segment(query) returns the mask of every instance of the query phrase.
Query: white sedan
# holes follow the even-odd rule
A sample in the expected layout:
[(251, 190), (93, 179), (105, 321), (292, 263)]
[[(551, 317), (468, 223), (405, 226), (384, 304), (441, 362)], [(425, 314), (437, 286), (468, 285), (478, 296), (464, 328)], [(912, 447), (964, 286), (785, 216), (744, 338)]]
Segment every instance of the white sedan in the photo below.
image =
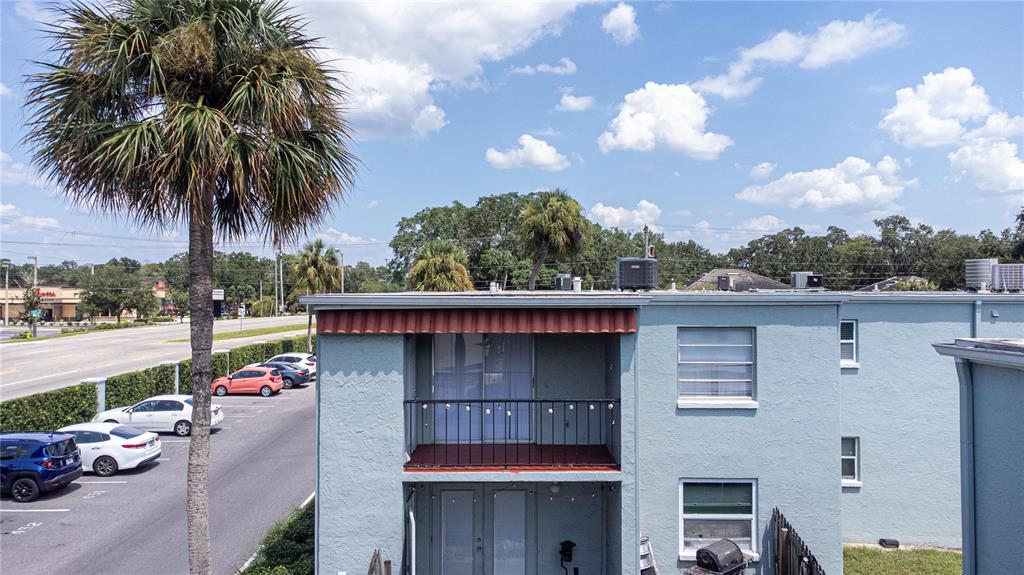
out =
[(158, 458), (161, 454), (160, 438), (157, 434), (117, 423), (90, 422), (66, 426), (57, 431), (73, 434), (80, 451), (84, 471), (90, 471), (101, 477), (111, 476), (121, 470), (135, 468)]
[[(149, 398), (131, 406), (115, 408), (99, 413), (93, 418), (93, 422), (119, 423), (132, 426), (146, 431), (161, 432), (172, 432), (179, 436), (189, 436), (192, 429), (192, 395), (161, 395)], [(225, 419), (220, 404), (211, 404), (211, 428), (218, 425)]]
[(314, 354), (304, 353), (287, 353), (280, 354), (269, 359), (261, 363), (269, 363), (274, 362), (295, 364), (300, 366), (304, 369), (308, 369), (312, 379), (314, 379), (317, 371), (317, 359)]

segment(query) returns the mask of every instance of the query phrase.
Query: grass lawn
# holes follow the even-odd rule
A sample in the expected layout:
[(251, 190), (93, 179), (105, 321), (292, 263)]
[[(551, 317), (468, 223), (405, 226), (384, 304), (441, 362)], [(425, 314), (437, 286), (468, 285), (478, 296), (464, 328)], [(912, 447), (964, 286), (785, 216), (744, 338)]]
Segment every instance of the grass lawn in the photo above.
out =
[(931, 550), (884, 550), (876, 548), (849, 547), (844, 549), (844, 575), (960, 575), (962, 571), (962, 557), (959, 552)]
[[(212, 336), (214, 341), (251, 337), (299, 330), (304, 330), (308, 327), (306, 323), (283, 326), (275, 326), (250, 329), (239, 331), (231, 331), (216, 333)], [(168, 343), (175, 343), (190, 342), (188, 338), (169, 340)]]

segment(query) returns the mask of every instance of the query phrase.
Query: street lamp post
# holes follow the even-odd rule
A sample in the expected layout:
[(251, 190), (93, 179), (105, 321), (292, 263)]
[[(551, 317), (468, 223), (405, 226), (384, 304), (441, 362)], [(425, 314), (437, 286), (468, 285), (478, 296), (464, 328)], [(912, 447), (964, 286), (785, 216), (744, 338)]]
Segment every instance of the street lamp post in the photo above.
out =
[(4, 279), (4, 327), (9, 326), (9, 302), (10, 298), (9, 293), (9, 278), (10, 260), (5, 259), (0, 261), (0, 264), (4, 269), (5, 274)]
[(38, 256), (29, 256), (26, 258), (33, 261), (33, 276), (32, 287), (37, 287), (38, 283)]

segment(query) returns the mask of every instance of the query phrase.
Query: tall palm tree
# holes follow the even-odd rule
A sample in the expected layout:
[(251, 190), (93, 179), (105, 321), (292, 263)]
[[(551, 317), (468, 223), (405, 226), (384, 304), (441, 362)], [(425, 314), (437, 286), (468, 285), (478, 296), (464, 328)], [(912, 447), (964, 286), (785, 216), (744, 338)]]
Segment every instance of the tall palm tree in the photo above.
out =
[[(307, 294), (333, 292), (340, 287), (339, 262), (336, 251), (330, 249), (326, 249), (321, 238), (307, 243), (297, 255), (291, 260), (291, 278), (294, 290)], [(307, 305), (308, 324), (307, 329), (307, 353), (312, 353), (312, 316)]]
[(528, 285), (529, 290), (535, 290), (537, 276), (548, 256), (562, 257), (571, 256), (579, 252), (586, 246), (587, 240), (588, 221), (582, 214), (582, 208), (579, 203), (565, 192), (559, 189), (547, 192), (538, 192), (532, 197), (521, 215), (520, 226), (522, 236), (534, 262)]
[(313, 41), (304, 34), (304, 21), (290, 12), (281, 0), (105, 0), (92, 6), (78, 0), (64, 6), (45, 32), (53, 44), (48, 61), (40, 62), (41, 71), (29, 77), (27, 143), (34, 148), (33, 162), (70, 200), (96, 212), (120, 216), (143, 226), (162, 228), (182, 224), (188, 228), (188, 274), (194, 417), (189, 452), (186, 506), (190, 573), (206, 575), (211, 572), (208, 512), (208, 484), (214, 235), (229, 241), (258, 232), (276, 245), (296, 238), (318, 222), (351, 187), (357, 161), (349, 151), (350, 131), (340, 113), (346, 94), (316, 55)]
[(465, 251), (451, 241), (443, 240), (433, 240), (425, 243), (418, 253), (410, 271), (410, 284), (412, 289), (418, 291), (442, 291), (446, 292), (473, 291), (473, 283), (467, 268), (467, 257)]

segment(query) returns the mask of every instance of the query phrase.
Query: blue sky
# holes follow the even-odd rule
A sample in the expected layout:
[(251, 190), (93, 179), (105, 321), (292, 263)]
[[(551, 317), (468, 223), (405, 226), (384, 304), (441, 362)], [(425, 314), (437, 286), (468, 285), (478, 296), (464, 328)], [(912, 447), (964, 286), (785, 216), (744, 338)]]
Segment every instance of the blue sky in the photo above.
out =
[[(672, 239), (693, 239), (721, 251), (764, 233), (799, 224), (813, 234), (833, 225), (870, 233), (874, 216), (892, 213), (963, 232), (1007, 228), (1024, 198), (1024, 52), (1022, 3), (810, 3), (386, 4), (304, 2), (295, 7), (310, 16), (312, 33), (323, 37), (324, 55), (348, 73), (353, 123), (359, 134), (353, 149), (363, 162), (355, 192), (316, 233), (344, 250), (347, 261), (384, 262), (397, 219), (423, 208), (458, 200), (471, 205), (479, 195), (560, 187), (573, 194), (596, 222), (627, 229), (651, 224)], [(46, 58), (35, 20), (47, 17), (38, 3), (3, 1), (0, 5), (0, 115), (1, 255), (19, 261), (38, 253), (41, 262), (100, 261), (125, 254), (146, 261), (159, 260), (186, 248), (181, 230), (141, 231), (122, 221), (72, 207), (59, 195), (59, 183), (36, 179), (21, 144), (23, 75), (32, 71), (31, 60)], [(271, 253), (253, 243), (227, 248)]]

